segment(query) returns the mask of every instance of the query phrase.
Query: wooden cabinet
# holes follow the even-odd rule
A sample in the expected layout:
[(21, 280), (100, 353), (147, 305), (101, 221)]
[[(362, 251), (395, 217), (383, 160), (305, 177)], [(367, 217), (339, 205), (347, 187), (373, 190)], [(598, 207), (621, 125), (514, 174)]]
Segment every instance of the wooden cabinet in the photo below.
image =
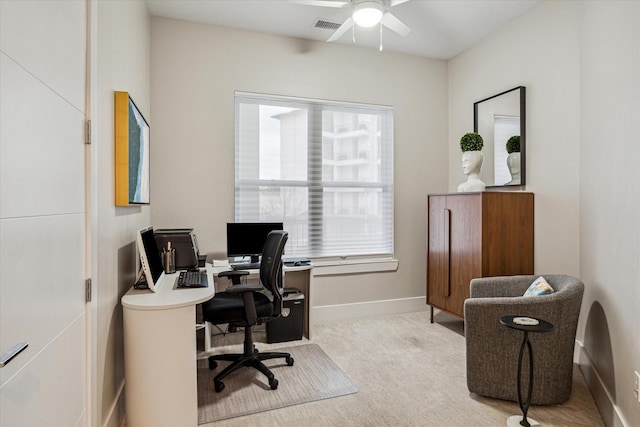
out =
[(465, 299), (469, 298), (469, 283), (474, 278), (507, 275), (526, 274), (533, 274), (534, 222), (534, 193), (514, 192), (478, 192), (476, 193), (456, 193), (428, 196), (427, 253), (427, 302), (431, 307), (431, 319), (433, 323), (433, 307), (437, 308), (461, 318), (464, 316), (463, 307)]

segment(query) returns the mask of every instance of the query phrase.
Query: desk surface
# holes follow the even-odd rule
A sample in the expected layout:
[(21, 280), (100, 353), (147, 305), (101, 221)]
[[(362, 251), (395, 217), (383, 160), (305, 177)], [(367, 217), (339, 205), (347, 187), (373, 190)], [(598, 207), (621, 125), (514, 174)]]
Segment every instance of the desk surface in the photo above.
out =
[[(313, 268), (313, 265), (299, 266), (286, 266), (286, 264), (283, 268), (283, 272), (304, 271), (309, 270)], [(211, 271), (214, 276), (218, 276), (218, 274), (224, 272), (229, 271), (233, 271), (230, 266), (212, 266)], [(258, 274), (260, 269), (250, 269), (242, 271), (249, 271), (253, 275)]]
[(177, 288), (175, 281), (179, 273), (167, 274), (163, 273), (156, 286), (156, 292), (146, 289), (139, 290), (132, 287), (123, 297), (121, 301), (123, 306), (128, 309), (139, 310), (161, 310), (179, 308), (197, 304), (208, 300), (213, 297), (215, 293), (215, 289), (213, 277), (213, 268), (211, 264), (207, 264), (206, 268), (209, 286), (206, 288)]

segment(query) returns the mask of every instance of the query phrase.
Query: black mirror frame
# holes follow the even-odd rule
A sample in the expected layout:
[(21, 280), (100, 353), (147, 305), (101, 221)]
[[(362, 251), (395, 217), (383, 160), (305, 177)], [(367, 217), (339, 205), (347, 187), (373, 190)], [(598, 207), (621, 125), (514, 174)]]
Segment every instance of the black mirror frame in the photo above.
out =
[(523, 86), (518, 86), (513, 88), (489, 97), (481, 100), (474, 103), (474, 132), (478, 132), (478, 107), (480, 103), (484, 102), (519, 89), (520, 99), (520, 149), (521, 157), (520, 161), (521, 165), (521, 179), (519, 184), (499, 185), (487, 186), (487, 188), (497, 188), (514, 186), (514, 187), (526, 185), (526, 88)]

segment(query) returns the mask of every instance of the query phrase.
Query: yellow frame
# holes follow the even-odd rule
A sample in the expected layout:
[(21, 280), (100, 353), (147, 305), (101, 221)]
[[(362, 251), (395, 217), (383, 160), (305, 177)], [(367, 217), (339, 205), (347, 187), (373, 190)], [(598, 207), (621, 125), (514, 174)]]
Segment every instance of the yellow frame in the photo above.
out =
[[(138, 200), (132, 200), (130, 196), (130, 174), (132, 173), (129, 156), (130, 144), (129, 137), (130, 133), (129, 110), (130, 103), (134, 107), (148, 128), (148, 124), (131, 99), (128, 92), (115, 91), (114, 101), (115, 127), (114, 131), (115, 135), (115, 206), (133, 206), (149, 204), (148, 186), (142, 201)], [(147, 170), (145, 171), (148, 182), (149, 174), (147, 161)], [(140, 164), (135, 166), (142, 167)]]

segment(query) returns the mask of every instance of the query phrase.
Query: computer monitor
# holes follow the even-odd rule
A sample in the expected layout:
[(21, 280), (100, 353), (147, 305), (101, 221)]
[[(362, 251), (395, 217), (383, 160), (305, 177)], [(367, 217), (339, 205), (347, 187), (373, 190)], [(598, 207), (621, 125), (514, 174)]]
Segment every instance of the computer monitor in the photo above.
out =
[(138, 231), (137, 238), (137, 244), (142, 267), (149, 289), (155, 292), (158, 281), (164, 272), (161, 258), (156, 241), (153, 229), (151, 226)]
[(227, 223), (227, 257), (242, 257), (251, 256), (251, 262), (259, 262), (259, 257), (262, 253), (263, 248), (267, 235), (274, 230), (283, 230), (283, 223), (265, 222), (258, 222), (254, 223)]
[(197, 244), (196, 236), (192, 228), (175, 228), (173, 229), (156, 229), (154, 233), (159, 251), (162, 252), (162, 249), (167, 247), (170, 241), (172, 249), (175, 249), (175, 266), (177, 270), (187, 270), (197, 268), (199, 263), (199, 252)]

